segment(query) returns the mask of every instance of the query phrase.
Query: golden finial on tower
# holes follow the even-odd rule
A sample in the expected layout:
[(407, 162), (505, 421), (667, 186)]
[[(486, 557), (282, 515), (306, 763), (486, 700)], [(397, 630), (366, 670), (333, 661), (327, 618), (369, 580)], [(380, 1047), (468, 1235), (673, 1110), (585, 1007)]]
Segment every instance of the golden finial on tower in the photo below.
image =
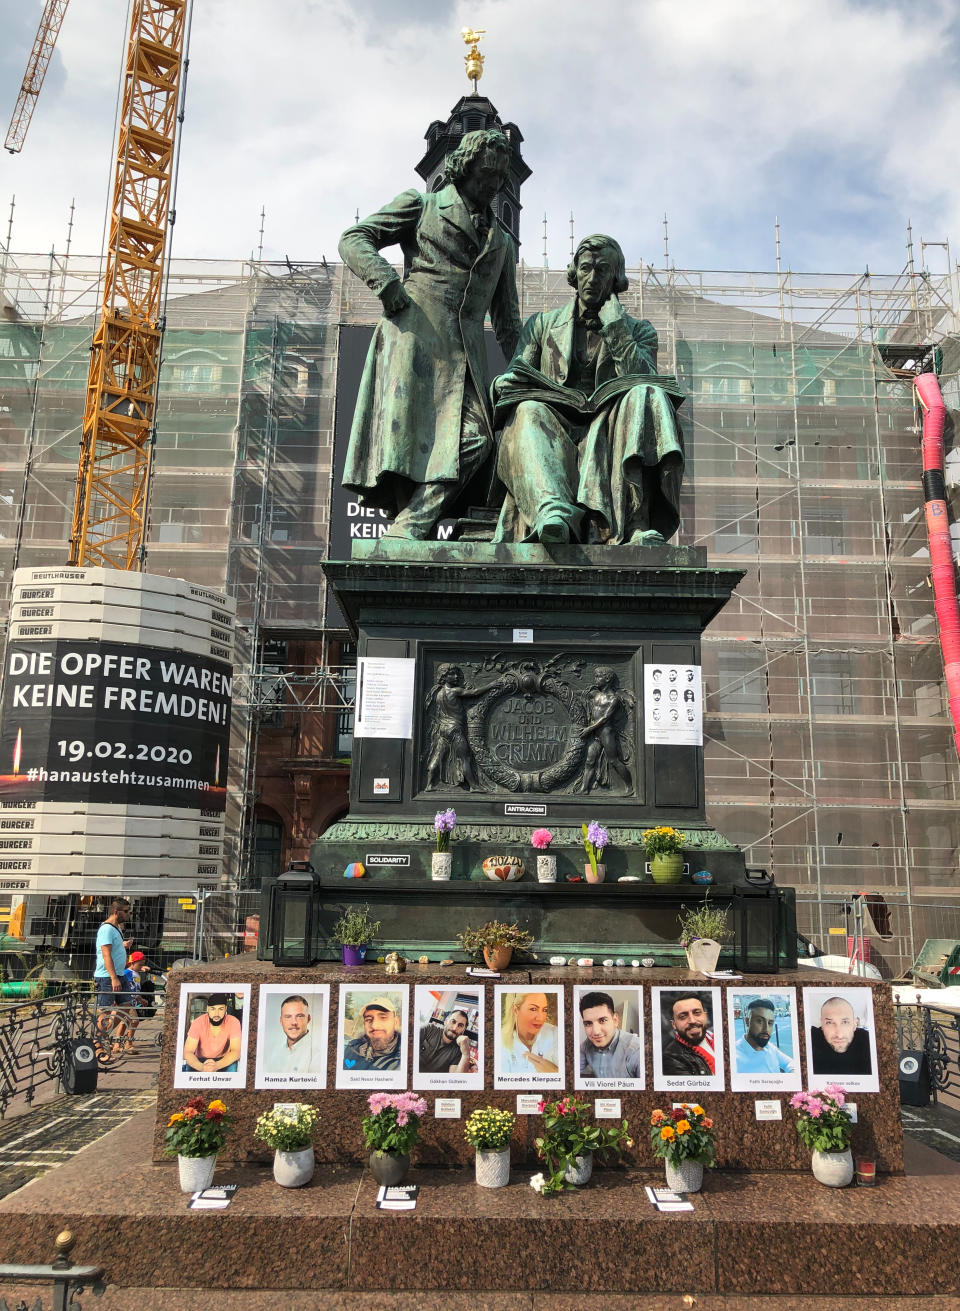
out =
[(464, 58), (467, 76), (473, 81), (475, 95), (477, 92), (477, 82), (482, 75), (485, 58), (479, 51), (478, 43), (485, 34), (485, 29), (473, 29), (468, 27), (461, 30), (461, 35), (464, 42), (469, 48)]

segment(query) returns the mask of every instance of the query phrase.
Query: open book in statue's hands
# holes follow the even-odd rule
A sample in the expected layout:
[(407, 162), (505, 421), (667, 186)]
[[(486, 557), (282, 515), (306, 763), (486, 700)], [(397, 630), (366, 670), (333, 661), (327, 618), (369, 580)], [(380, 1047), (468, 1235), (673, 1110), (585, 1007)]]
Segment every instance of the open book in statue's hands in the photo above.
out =
[(524, 401), (540, 401), (580, 418), (591, 418), (610, 402), (638, 385), (656, 385), (681, 400), (685, 398), (674, 375), (658, 374), (625, 374), (608, 379), (590, 394), (578, 389), (561, 385), (524, 360), (520, 359), (512, 362), (507, 373), (494, 383), (494, 415), (498, 422), (505, 422), (511, 408)]

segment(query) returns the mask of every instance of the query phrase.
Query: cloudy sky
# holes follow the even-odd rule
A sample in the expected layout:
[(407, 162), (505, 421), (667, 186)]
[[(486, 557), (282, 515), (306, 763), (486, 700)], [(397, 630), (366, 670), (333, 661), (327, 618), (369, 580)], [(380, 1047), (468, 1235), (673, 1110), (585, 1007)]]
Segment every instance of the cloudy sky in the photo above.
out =
[[(480, 87), (525, 136), (524, 155), (534, 174), (523, 190), (522, 253), (529, 264), (542, 262), (544, 212), (548, 217), (548, 259), (556, 267), (568, 256), (570, 211), (578, 236), (605, 229), (621, 239), (629, 263), (663, 261), (663, 214), (669, 215), (670, 256), (677, 267), (766, 270), (775, 266), (774, 217), (780, 216), (784, 264), (798, 271), (896, 273), (905, 263), (905, 223), (912, 218), (915, 239), (960, 241), (960, 5), (948, 0), (625, 0), (244, 0), (195, 0), (174, 249), (178, 257), (245, 258), (259, 245), (260, 207), (266, 207), (264, 256), (302, 260), (333, 258), (342, 227), (417, 181), (413, 168), (422, 153), (424, 129), (471, 89), (463, 71), (462, 26), (485, 27), (487, 66)], [(71, 198), (76, 199), (73, 251), (99, 253), (111, 160), (114, 113), (127, 24), (125, 0), (72, 0), (22, 154), (0, 154), (0, 242), (5, 241), (10, 196), (17, 196), (11, 247), (16, 251), (63, 250)], [(0, 21), (0, 113), (5, 131), (42, 8), (42, 0), (7, 0)], [(928, 264), (939, 272), (944, 256), (931, 249)]]

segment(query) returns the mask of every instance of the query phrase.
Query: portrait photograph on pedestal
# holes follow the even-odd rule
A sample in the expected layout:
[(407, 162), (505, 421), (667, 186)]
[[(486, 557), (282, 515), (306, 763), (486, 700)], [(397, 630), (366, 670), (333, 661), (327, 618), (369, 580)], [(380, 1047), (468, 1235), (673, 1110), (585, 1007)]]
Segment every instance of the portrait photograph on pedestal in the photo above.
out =
[(724, 1091), (723, 1025), (720, 987), (686, 989), (675, 987), (653, 987), (651, 991), (651, 1025), (655, 1090), (686, 1092)]
[(220, 982), (216, 984), (192, 983), (181, 985), (174, 1082), (174, 1088), (245, 1088), (251, 984)]
[(356, 985), (340, 984), (338, 1012), (336, 1088), (375, 1088), (402, 1089), (407, 1087), (409, 985)]
[(508, 985), (496, 985), (494, 991), (494, 1087), (508, 1089), (550, 1090), (563, 1089), (565, 1080), (563, 986), (550, 985), (522, 990)]
[(642, 1090), (646, 1087), (643, 997), (642, 987), (612, 987), (577, 985), (573, 991), (574, 1006), (571, 1018), (572, 1047), (571, 1056), (574, 1063), (574, 1088), (579, 1091), (619, 1091)]
[(413, 1068), (412, 1085), (415, 1090), (481, 1090), (484, 1086), (484, 1011), (485, 991), (483, 987), (467, 985), (447, 989), (417, 984), (414, 989), (414, 1033), (412, 1058)]
[(838, 1083), (848, 1092), (879, 1092), (879, 1084), (872, 990), (868, 987), (804, 987), (803, 992), (807, 1055), (808, 1089), (818, 1090)]
[(325, 1088), (327, 1079), (327, 1047), (329, 1026), (330, 984), (291, 987), (285, 984), (263, 984), (259, 989), (256, 1060), (254, 1086), (258, 1088)]
[(728, 1039), (730, 1055), (730, 1091), (800, 1091), (802, 1083), (796, 988), (774, 987), (765, 988), (731, 987), (726, 989)]

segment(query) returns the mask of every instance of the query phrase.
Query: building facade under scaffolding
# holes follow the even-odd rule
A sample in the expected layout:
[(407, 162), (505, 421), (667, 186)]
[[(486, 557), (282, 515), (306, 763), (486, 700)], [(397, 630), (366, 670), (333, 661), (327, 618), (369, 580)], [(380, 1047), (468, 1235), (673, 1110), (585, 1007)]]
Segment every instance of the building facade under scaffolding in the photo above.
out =
[[(784, 884), (826, 895), (866, 888), (945, 901), (956, 883), (960, 845), (960, 775), (948, 714), (925, 535), (918, 428), (908, 372), (921, 352), (939, 344), (947, 406), (960, 408), (956, 272), (854, 277), (683, 271), (631, 269), (626, 311), (652, 321), (660, 337), (660, 370), (675, 372), (689, 397), (681, 411), (687, 458), (680, 541), (707, 547), (709, 561), (748, 571), (733, 600), (706, 632), (703, 648), (707, 806), (711, 823)], [(323, 578), (322, 560), (378, 526), (352, 525), (335, 477), (335, 447), (345, 439), (356, 381), (380, 302), (340, 264), (173, 262), (160, 398), (147, 568), (235, 594), (241, 635), (231, 773), (229, 879), (252, 889), (346, 811), (353, 648)], [(6, 594), (14, 567), (65, 563), (90, 341), (96, 307), (98, 262), (0, 252), (0, 582)], [(519, 267), (522, 315), (561, 305), (571, 296), (564, 272)], [(947, 488), (956, 491), (960, 453), (947, 455)]]

